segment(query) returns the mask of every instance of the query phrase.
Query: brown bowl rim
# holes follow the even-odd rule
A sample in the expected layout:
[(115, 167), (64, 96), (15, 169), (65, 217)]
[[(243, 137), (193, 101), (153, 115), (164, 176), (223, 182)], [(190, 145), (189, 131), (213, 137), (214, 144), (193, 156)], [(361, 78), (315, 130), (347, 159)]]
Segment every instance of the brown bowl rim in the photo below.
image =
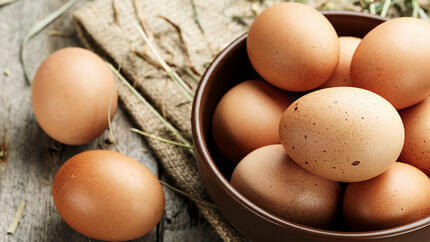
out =
[[(231, 51), (239, 46), (239, 44), (247, 38), (247, 33), (245, 33), (233, 41), (223, 50), (218, 54), (207, 69), (202, 77), (194, 98), (192, 113), (192, 130), (195, 150), (201, 155), (204, 165), (212, 171), (218, 177), (217, 182), (221, 184), (226, 192), (227, 192), (238, 202), (254, 213), (267, 221), (287, 228), (321, 237), (330, 238), (357, 239), (376, 239), (396, 236), (414, 231), (430, 225), (430, 216), (426, 218), (404, 225), (392, 228), (382, 230), (359, 232), (352, 232), (334, 231), (319, 229), (292, 222), (272, 214), (261, 208), (239, 193), (224, 176), (217, 167), (211, 156), (206, 142), (203, 135), (202, 122), (202, 118), (201, 114), (203, 108), (201, 104), (202, 97), (206, 93), (207, 85), (209, 78), (214, 70)], [(389, 19), (378, 16), (365, 13), (344, 11), (322, 11), (323, 15), (330, 16), (337, 15), (343, 17), (348, 17), (352, 16), (366, 19), (381, 20), (387, 21)]]

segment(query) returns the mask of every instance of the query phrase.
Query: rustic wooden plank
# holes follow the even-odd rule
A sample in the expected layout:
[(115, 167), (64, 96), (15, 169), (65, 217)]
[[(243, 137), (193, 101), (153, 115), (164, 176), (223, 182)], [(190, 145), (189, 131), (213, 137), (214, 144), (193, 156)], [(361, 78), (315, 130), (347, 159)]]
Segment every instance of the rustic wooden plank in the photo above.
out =
[[(165, 196), (167, 200), (165, 214), (162, 222), (159, 227), (158, 238), (162, 241), (191, 241), (195, 242), (200, 241), (222, 241), (216, 234), (212, 227), (210, 225), (199, 212), (196, 206), (192, 202), (187, 199), (185, 199), (180, 195), (172, 191), (165, 189)], [(161, 169), (162, 179), (168, 182), (169, 181)]]
[[(31, 25), (62, 5), (66, 0), (21, 0), (15, 3), (0, 8), (0, 148), (5, 150), (4, 157), (0, 159), (0, 241), (88, 241), (88, 239), (74, 231), (63, 222), (55, 209), (51, 196), (51, 183), (57, 169), (71, 156), (82, 151), (90, 149), (115, 149), (110, 143), (107, 132), (89, 145), (74, 147), (65, 146), (55, 142), (45, 135), (36, 122), (31, 105), (31, 89), (26, 85), (18, 57), (20, 44)], [(166, 197), (166, 210), (165, 215), (159, 226), (150, 233), (137, 241), (215, 241), (219, 240), (212, 228), (201, 217), (192, 203), (183, 197), (165, 189)], [(34, 39), (28, 47), (29, 71), (33, 73), (43, 59), (55, 50), (67, 46), (75, 46), (79, 45), (74, 38), (53, 37), (48, 34), (53, 30), (71, 34), (75, 33), (70, 13), (68, 13)], [(160, 175), (157, 162), (141, 137), (128, 131), (133, 125), (120, 107), (113, 121), (113, 125), (118, 143), (122, 152), (142, 162), (156, 174)], [(19, 226), (14, 235), (7, 235), (6, 230), (13, 219), (17, 208), (21, 201), (26, 201), (26, 206)], [(82, 1), (77, 6), (81, 6), (86, 1)], [(7, 69), (8, 77), (3, 73)]]

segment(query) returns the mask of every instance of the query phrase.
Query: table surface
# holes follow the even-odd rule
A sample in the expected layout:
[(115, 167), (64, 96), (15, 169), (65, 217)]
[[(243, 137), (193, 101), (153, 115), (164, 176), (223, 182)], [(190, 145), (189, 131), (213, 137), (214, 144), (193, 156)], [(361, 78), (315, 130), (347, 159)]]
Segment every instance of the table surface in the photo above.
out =
[[(33, 24), (64, 4), (65, 0), (21, 0), (0, 8), (0, 151), (4, 151), (0, 161), (0, 241), (89, 241), (89, 239), (76, 232), (63, 222), (56, 210), (51, 195), (51, 184), (57, 170), (68, 158), (82, 151), (93, 149), (114, 149), (106, 132), (100, 137), (88, 145), (73, 147), (60, 144), (49, 138), (38, 125), (34, 116), (31, 104), (31, 87), (26, 83), (18, 57), (21, 43)], [(199, 213), (197, 209), (190, 201), (171, 191), (164, 189), (166, 198), (165, 214), (159, 224), (148, 234), (136, 241), (216, 241), (220, 240), (208, 223)], [(79, 46), (71, 15), (73, 10), (83, 5), (85, 1), (81, 1), (76, 6), (33, 39), (28, 46), (26, 59), (29, 64), (29, 71), (33, 75), (44, 58), (57, 49), (68, 46)], [(134, 126), (120, 105), (112, 124), (116, 132), (116, 138), (122, 152), (143, 163), (162, 179), (164, 178), (163, 172), (142, 138), (128, 130)], [(14, 235), (8, 235), (6, 231), (13, 220), (18, 206), (23, 200), (26, 204), (20, 223)]]

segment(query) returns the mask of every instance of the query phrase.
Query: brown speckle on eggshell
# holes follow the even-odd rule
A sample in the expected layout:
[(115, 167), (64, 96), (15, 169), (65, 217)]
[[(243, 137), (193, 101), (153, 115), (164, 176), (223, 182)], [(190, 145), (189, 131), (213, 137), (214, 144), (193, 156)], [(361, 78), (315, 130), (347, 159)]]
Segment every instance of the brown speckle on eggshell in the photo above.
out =
[(353, 57), (351, 64), (351, 76), (354, 86), (370, 90), (380, 95), (389, 101), (396, 109), (400, 109), (411, 106), (425, 99), (430, 93), (430, 70), (429, 66), (430, 60), (430, 23), (420, 19), (407, 17), (403, 17), (390, 20), (379, 25), (369, 32), (363, 39), (359, 45)]
[[(299, 165), (311, 172), (318, 175), (335, 181), (352, 182), (367, 180), (380, 174), (390, 167), (392, 163), (396, 161), (401, 151), (404, 140), (404, 132), (402, 122), (398, 113), (391, 104), (377, 94), (363, 89), (351, 87), (336, 87), (318, 90), (303, 96), (297, 100), (284, 112), (279, 127), (281, 142), (289, 156)], [(299, 102), (300, 112), (295, 111), (294, 108)], [(305, 166), (304, 161), (314, 161)], [(303, 139), (303, 134), (307, 134), (307, 139)]]

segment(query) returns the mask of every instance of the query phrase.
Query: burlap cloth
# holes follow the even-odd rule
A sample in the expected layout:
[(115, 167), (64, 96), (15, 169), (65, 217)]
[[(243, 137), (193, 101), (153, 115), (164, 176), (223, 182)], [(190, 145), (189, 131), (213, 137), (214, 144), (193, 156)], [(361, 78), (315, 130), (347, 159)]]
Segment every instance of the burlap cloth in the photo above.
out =
[[(155, 62), (136, 29), (136, 25), (145, 26), (148, 34), (165, 60), (170, 64), (194, 91), (202, 73), (217, 53), (234, 39), (247, 30), (253, 16), (275, 1), (269, 1), (221, 0), (99, 0), (89, 3), (74, 13), (75, 22), (79, 37), (83, 44), (105, 58), (118, 68), (127, 79), (152, 106), (145, 105), (120, 81), (116, 82), (123, 106), (133, 119), (139, 128), (149, 133), (174, 140), (178, 139), (155, 114), (153, 108), (163, 115), (170, 123), (182, 133), (185, 138), (191, 141), (190, 113), (192, 103), (179, 88)], [(200, 179), (192, 153), (187, 149), (148, 138), (147, 142), (171, 179), (177, 187), (195, 197), (206, 200), (210, 200)], [(224, 241), (238, 241), (244, 239), (222, 216), (217, 209), (196, 203), (200, 211)], [(321, 7), (324, 1), (310, 3), (317, 7)]]

